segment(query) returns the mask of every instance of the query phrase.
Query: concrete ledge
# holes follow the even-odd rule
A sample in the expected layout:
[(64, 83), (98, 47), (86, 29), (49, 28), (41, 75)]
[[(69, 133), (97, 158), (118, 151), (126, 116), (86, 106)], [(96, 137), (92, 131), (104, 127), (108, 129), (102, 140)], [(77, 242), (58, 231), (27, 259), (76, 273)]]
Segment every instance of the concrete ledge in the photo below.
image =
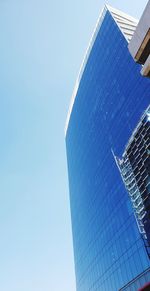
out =
[(138, 24), (135, 32), (128, 46), (130, 52), (133, 58), (138, 62), (141, 55), (145, 48), (147, 43), (150, 39), (150, 31), (149, 33), (150, 27), (150, 0), (149, 0), (147, 5), (140, 20)]
[(150, 77), (150, 54), (149, 56), (143, 67), (142, 66), (141, 74), (146, 77)]

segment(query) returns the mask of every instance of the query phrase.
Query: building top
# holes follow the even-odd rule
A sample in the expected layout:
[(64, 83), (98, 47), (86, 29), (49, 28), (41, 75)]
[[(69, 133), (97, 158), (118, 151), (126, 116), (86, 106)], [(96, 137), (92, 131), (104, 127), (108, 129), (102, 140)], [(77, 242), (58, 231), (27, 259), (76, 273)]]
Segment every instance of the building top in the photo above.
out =
[(75, 85), (71, 99), (65, 126), (65, 137), (66, 135), (70, 118), (72, 110), (76, 96), (79, 86), (82, 75), (86, 66), (87, 61), (92, 49), (94, 43), (102, 23), (105, 16), (108, 11), (112, 16), (128, 43), (130, 41), (136, 28), (138, 21), (138, 20), (121, 11), (114, 8), (106, 4), (101, 12), (97, 22), (91, 38), (88, 46), (83, 59)]
[(108, 5), (105, 5), (105, 6), (109, 11), (113, 17), (118, 26), (129, 43), (137, 26), (138, 20), (132, 17), (127, 14), (124, 13), (119, 10), (115, 9)]

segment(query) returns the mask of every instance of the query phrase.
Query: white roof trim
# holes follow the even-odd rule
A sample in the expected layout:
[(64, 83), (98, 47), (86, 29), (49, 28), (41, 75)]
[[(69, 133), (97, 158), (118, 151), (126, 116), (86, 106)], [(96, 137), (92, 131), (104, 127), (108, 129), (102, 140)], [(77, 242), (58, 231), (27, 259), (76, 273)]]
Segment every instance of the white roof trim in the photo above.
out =
[(108, 10), (113, 13), (116, 14), (121, 17), (126, 18), (127, 21), (136, 22), (137, 22), (139, 21), (135, 18), (119, 10), (114, 8), (109, 5), (105, 4), (107, 5), (105, 5)]

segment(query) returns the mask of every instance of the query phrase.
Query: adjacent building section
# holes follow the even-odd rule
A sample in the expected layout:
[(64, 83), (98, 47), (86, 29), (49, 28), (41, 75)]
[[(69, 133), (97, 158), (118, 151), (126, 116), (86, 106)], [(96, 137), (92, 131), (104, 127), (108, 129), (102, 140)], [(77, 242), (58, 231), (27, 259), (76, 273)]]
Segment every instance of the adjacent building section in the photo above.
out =
[(143, 239), (148, 256), (150, 257), (150, 105), (144, 113), (132, 134), (130, 138), (123, 154), (122, 159), (115, 158), (120, 171), (121, 175), (130, 198), (135, 215), (137, 222), (138, 227)]
[(150, 0), (149, 0), (147, 5), (141, 18), (138, 24), (135, 32), (129, 44), (129, 50), (132, 56), (136, 62), (143, 65), (141, 72), (143, 76), (145, 76), (150, 77)]

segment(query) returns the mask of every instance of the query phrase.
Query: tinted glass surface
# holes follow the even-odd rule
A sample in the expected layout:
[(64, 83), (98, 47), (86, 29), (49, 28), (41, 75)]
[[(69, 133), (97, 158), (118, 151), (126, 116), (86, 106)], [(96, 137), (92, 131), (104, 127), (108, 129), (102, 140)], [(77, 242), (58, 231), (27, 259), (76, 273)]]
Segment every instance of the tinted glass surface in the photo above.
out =
[(126, 144), (142, 114), (150, 102), (150, 80), (143, 78), (140, 74), (140, 67), (133, 60), (128, 51), (127, 42), (108, 10), (95, 41), (82, 76), (73, 108), (70, 119), (66, 137), (70, 196), (73, 236), (76, 275), (77, 291), (93, 291), (100, 290), (115, 291), (122, 287), (139, 274), (150, 266), (150, 263), (137, 227), (136, 221), (131, 207), (129, 199), (113, 156), (112, 151), (118, 156), (122, 155)]

